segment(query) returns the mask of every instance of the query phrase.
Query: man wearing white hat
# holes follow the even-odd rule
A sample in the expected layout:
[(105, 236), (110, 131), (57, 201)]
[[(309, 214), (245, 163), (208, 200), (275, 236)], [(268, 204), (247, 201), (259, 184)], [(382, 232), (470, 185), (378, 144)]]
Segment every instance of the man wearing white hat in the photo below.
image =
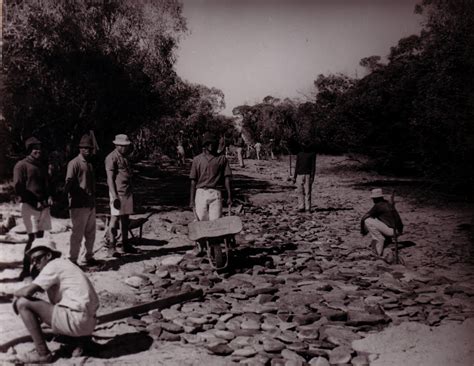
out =
[[(36, 349), (36, 353), (25, 354), (20, 361), (24, 363), (48, 363), (53, 361), (53, 357), (47, 346), (41, 327), (43, 322), (51, 326), (54, 333), (73, 337), (87, 337), (93, 333), (96, 323), (96, 313), (99, 306), (98, 297), (90, 281), (80, 268), (67, 259), (61, 257), (61, 253), (56, 248), (55, 243), (45, 238), (35, 240), (31, 249), (27, 253), (32, 264), (39, 273), (32, 283), (14, 292), (15, 299), (13, 303), (14, 311), (21, 317), (33, 340)], [(50, 302), (32, 298), (35, 293), (46, 291)]]
[(372, 237), (372, 241), (371, 246), (379, 256), (383, 256), (385, 238), (392, 238), (395, 234), (399, 235), (403, 233), (403, 224), (399, 214), (393, 205), (384, 199), (382, 189), (378, 188), (371, 191), (371, 197), (375, 205), (361, 218), (361, 234), (364, 235), (370, 233)]
[(106, 234), (106, 241), (109, 255), (114, 256), (119, 256), (116, 251), (117, 231), (117, 227), (120, 222), (122, 241), (122, 247), (124, 252), (129, 253), (136, 253), (136, 249), (128, 242), (129, 215), (133, 213), (132, 173), (132, 168), (127, 156), (130, 150), (131, 143), (127, 135), (123, 134), (115, 135), (114, 145), (115, 149), (105, 158), (105, 167), (107, 175), (107, 182), (109, 190), (111, 217), (108, 230)]

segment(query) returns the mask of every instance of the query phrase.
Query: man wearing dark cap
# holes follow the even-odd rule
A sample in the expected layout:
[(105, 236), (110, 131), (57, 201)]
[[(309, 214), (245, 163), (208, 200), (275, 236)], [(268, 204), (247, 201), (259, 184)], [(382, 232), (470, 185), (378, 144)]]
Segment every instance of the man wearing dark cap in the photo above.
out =
[[(61, 256), (61, 252), (57, 250), (54, 242), (42, 238), (35, 241), (32, 247), (27, 253), (38, 274), (32, 283), (15, 291), (13, 306), (14, 310), (21, 318), (32, 338), (35, 345), (36, 351), (23, 355), (19, 361), (23, 363), (49, 363), (53, 362), (53, 357), (45, 341), (41, 327), (41, 323), (46, 323), (51, 327), (54, 333), (74, 337), (80, 342), (92, 334), (96, 324), (96, 313), (99, 306), (98, 297), (90, 281), (80, 268)], [(47, 292), (50, 302), (31, 297), (38, 292)]]
[(203, 138), (203, 152), (193, 159), (190, 175), (191, 182), (190, 199), (190, 206), (194, 209), (199, 220), (214, 220), (222, 217), (222, 196), (221, 189), (225, 186), (227, 193), (227, 202), (230, 206), (232, 202), (231, 187), (231, 178), (232, 174), (229, 163), (226, 157), (217, 153), (218, 147), (218, 140), (214, 134), (206, 133)]
[(115, 136), (114, 144), (116, 148), (105, 158), (105, 167), (107, 175), (107, 182), (109, 190), (111, 217), (108, 230), (106, 236), (106, 240), (109, 256), (120, 256), (116, 250), (117, 232), (118, 222), (120, 224), (122, 239), (122, 248), (125, 253), (135, 253), (138, 251), (128, 242), (129, 215), (133, 214), (134, 205), (133, 203), (132, 180), (132, 168), (127, 156), (130, 150), (131, 142), (126, 134), (120, 134)]
[(84, 244), (86, 251), (85, 255), (86, 265), (92, 265), (96, 264), (93, 250), (96, 232), (95, 184), (95, 178), (93, 165), (91, 163), (92, 153), (94, 146), (93, 141), (90, 135), (84, 135), (81, 139), (79, 145), (79, 154), (68, 163), (66, 176), (65, 191), (68, 195), (69, 200), (70, 216), (72, 224), (72, 231), (70, 239), (70, 248), (69, 259), (76, 264), (77, 262), (81, 247), (82, 239), (85, 238)]
[(49, 206), (52, 202), (48, 181), (49, 180), (47, 167), (42, 160), (42, 148), (41, 143), (36, 137), (31, 137), (26, 140), (25, 145), (28, 156), (15, 165), (13, 173), (13, 182), (16, 195), (20, 197), (21, 201), (21, 214), (28, 236), (23, 263), (23, 269), (20, 275), (20, 280), (30, 275), (30, 264), (29, 259), (26, 253), (30, 248), (35, 238), (41, 238), (44, 234), (44, 230), (51, 230), (51, 219)]

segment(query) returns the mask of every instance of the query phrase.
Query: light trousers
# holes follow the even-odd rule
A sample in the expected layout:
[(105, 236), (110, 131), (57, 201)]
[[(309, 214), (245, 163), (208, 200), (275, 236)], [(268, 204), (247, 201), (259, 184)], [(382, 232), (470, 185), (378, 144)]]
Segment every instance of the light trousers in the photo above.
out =
[(196, 190), (195, 201), (195, 207), (196, 213), (200, 221), (215, 220), (222, 216), (222, 195), (221, 191), (216, 189), (199, 188)]
[(243, 152), (243, 151), (242, 147), (237, 147), (236, 151), (237, 153), (239, 166), (242, 167), (244, 167)]
[(70, 208), (70, 214), (72, 225), (72, 231), (70, 239), (70, 259), (77, 262), (81, 247), (82, 239), (85, 238), (85, 245), (86, 253), (85, 258), (88, 259), (92, 258), (94, 254), (93, 249), (96, 233), (96, 208)]
[(381, 255), (383, 254), (385, 237), (390, 237), (394, 236), (394, 230), (378, 219), (369, 217), (364, 222), (366, 228), (372, 237), (373, 241), (375, 241), (375, 247), (378, 254)]
[(311, 200), (312, 186), (314, 181), (314, 177), (309, 174), (298, 174), (296, 178), (297, 191), (298, 201), (298, 209), (302, 210), (303, 209), (307, 210), (311, 210)]

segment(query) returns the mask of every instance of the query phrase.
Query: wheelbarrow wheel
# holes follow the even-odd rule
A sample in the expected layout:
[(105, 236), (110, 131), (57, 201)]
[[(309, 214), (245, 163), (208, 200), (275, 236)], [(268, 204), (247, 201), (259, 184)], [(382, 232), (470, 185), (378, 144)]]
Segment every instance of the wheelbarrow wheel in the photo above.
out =
[(224, 267), (225, 265), (224, 257), (222, 251), (222, 249), (220, 243), (213, 243), (215, 244), (211, 244), (211, 251), (210, 255), (213, 262), (214, 267), (219, 269)]

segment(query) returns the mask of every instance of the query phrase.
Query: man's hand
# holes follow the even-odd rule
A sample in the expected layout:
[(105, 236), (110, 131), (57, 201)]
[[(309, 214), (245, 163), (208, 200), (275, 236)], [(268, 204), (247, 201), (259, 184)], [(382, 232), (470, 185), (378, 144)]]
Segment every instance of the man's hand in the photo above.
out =
[(113, 207), (118, 210), (120, 210), (121, 206), (121, 202), (120, 199), (116, 198), (114, 199), (113, 200)]

